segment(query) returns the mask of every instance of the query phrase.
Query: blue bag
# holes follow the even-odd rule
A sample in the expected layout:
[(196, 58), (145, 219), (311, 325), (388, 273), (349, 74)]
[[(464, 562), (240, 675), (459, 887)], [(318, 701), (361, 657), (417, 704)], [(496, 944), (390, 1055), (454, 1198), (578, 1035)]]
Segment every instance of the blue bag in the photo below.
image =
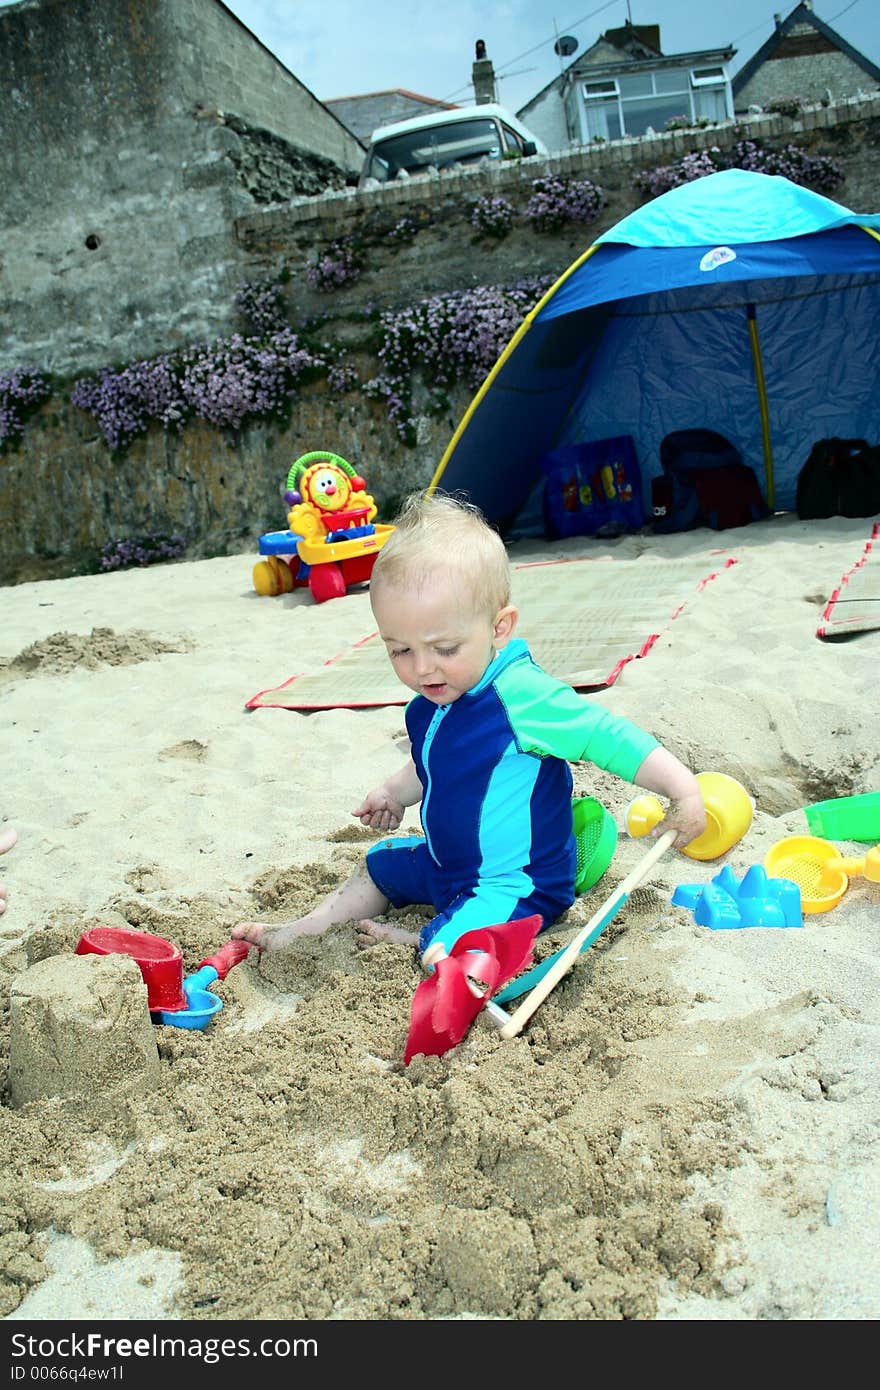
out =
[(641, 476), (632, 436), (624, 435), (601, 440), (561, 446), (542, 455), (539, 461), (545, 475), (544, 514), (546, 534), (553, 540), (579, 535), (611, 536), (642, 529), (645, 523), (641, 493)]

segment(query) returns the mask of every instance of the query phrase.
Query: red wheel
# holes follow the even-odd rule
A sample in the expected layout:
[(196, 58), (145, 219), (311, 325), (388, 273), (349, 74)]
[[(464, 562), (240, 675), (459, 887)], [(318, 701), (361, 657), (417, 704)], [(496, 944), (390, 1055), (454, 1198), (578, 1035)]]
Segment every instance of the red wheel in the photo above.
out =
[(309, 574), (309, 584), (310, 592), (317, 603), (344, 596), (346, 587), (342, 573), (337, 563), (324, 563), (311, 566)]

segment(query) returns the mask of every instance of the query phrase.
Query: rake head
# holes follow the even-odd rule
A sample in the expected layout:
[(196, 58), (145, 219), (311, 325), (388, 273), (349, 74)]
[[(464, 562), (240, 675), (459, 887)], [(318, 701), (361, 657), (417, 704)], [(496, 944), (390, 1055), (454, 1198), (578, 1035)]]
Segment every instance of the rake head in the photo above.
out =
[(410, 1026), (404, 1053), (404, 1066), (416, 1055), (443, 1055), (458, 1044), (493, 993), (532, 961), (534, 940), (544, 923), (540, 914), (466, 933), (455, 942), (449, 954), (435, 963), (433, 973), (418, 985), (412, 1004)]

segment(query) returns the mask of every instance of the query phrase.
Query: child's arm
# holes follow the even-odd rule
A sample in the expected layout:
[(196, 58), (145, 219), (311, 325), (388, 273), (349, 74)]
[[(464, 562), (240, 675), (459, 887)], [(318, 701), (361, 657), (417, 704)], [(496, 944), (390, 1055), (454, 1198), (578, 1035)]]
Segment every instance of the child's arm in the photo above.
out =
[(367, 793), (359, 807), (353, 810), (352, 815), (358, 818), (366, 828), (383, 831), (396, 829), (401, 823), (406, 807), (419, 803), (424, 793), (413, 761), (411, 757), (404, 766), (378, 787)]
[(640, 765), (634, 779), (635, 785), (666, 797), (670, 803), (664, 818), (653, 832), (658, 835), (673, 828), (679, 832), (672, 848), (681, 849), (702, 833), (706, 825), (706, 815), (699, 784), (691, 771), (664, 747), (658, 746), (648, 754)]

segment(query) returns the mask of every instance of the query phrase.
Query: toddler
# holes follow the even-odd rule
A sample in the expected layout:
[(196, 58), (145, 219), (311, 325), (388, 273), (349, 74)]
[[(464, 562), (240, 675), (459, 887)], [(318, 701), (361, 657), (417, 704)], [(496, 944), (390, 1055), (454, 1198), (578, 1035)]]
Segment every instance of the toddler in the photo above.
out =
[[(385, 940), (417, 944), (423, 965), (431, 966), (464, 932), (538, 913), (546, 930), (573, 904), (576, 872), (571, 762), (587, 761), (670, 801), (659, 831), (676, 829), (675, 848), (681, 849), (705, 829), (705, 810), (696, 776), (650, 734), (590, 702), (536, 665), (525, 642), (515, 636), (519, 610), (510, 603), (510, 566), (504, 543), (475, 506), (452, 497), (436, 494), (410, 497), (373, 566), (369, 602), (396, 675), (415, 694), (404, 711), (411, 752), (404, 766), (367, 794), (351, 814), (371, 830), (396, 831), (408, 807), (419, 804), (423, 835), (391, 836), (369, 847), (364, 866), (304, 917), (286, 924), (239, 923), (230, 933), (268, 952), (347, 920), (357, 922), (357, 945), (364, 948)], [(435, 911), (417, 936), (376, 920), (390, 907), (426, 905)]]

